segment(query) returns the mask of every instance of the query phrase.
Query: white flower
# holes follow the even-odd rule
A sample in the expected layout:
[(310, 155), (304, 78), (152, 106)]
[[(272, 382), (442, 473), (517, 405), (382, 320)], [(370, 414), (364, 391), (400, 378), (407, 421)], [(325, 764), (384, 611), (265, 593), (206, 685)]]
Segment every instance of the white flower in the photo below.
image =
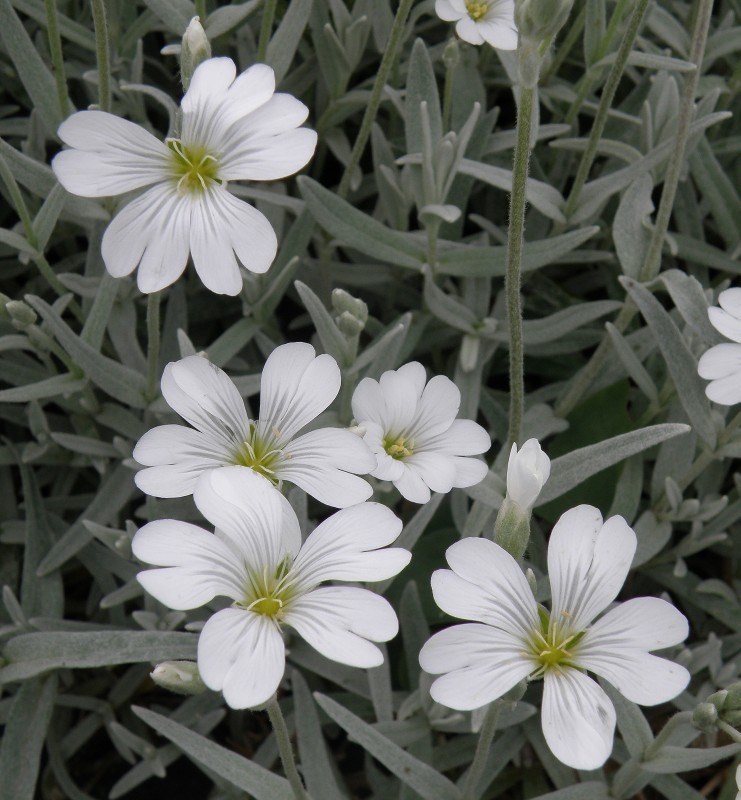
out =
[(380, 479), (392, 481), (404, 497), (418, 503), (428, 503), (431, 491), (448, 492), (454, 487), (468, 487), (480, 482), (488, 471), (484, 461), (467, 457), (484, 453), (491, 445), (490, 438), (484, 429), (472, 420), (456, 419), (460, 404), (460, 392), (453, 382), (445, 376), (435, 376), (427, 384), (424, 367), (419, 362), (411, 362), (394, 371), (386, 371), (378, 381), (366, 377), (359, 383), (352, 398), (352, 408), (356, 421), (365, 430), (364, 439), (379, 460), (371, 475)]
[(741, 800), (741, 763), (737, 765), (735, 775), (737, 787), (738, 791), (736, 795), (736, 800)]
[(475, 45), (480, 45), (486, 42), (493, 47), (505, 50), (515, 50), (518, 44), (518, 34), (514, 19), (515, 0), (436, 0), (435, 9), (438, 16), (445, 21), (456, 22), (456, 32), (461, 39)]
[(287, 500), (259, 475), (233, 467), (207, 473), (199, 483), (193, 496), (200, 511), (216, 528), (215, 535), (187, 522), (160, 519), (139, 529), (132, 542), (132, 551), (141, 560), (164, 568), (140, 572), (137, 579), (152, 596), (171, 608), (182, 610), (200, 607), (219, 595), (233, 599), (233, 604), (210, 617), (203, 628), (198, 642), (198, 667), (202, 681), (211, 689), (223, 691), (226, 702), (233, 708), (255, 707), (272, 698), (284, 673), (285, 649), (281, 628), (288, 625), (324, 656), (344, 664), (366, 668), (381, 665), (384, 656), (372, 641), (387, 641), (397, 634), (398, 620), (388, 601), (363, 587), (319, 586), (327, 581), (378, 581), (394, 576), (406, 566), (412, 555), (402, 548), (387, 548), (397, 537), (402, 527), (399, 519), (385, 506), (368, 502), (338, 512), (319, 525), (302, 545), (298, 521)]
[(550, 458), (543, 452), (537, 439), (531, 438), (525, 442), (518, 453), (516, 444), (512, 445), (507, 468), (507, 496), (523, 510), (531, 510), (550, 474)]
[(191, 356), (166, 365), (161, 382), (163, 396), (170, 406), (196, 430), (178, 425), (163, 425), (148, 431), (136, 445), (133, 455), (138, 462), (150, 468), (136, 473), (135, 480), (142, 492), (159, 497), (181, 497), (192, 493), (200, 476), (209, 470), (234, 465), (250, 468), (278, 486), (282, 481), (291, 481), (325, 504), (342, 508), (365, 500), (373, 493), (369, 483), (351, 472), (365, 474), (375, 467), (375, 459), (361, 438), (344, 428), (323, 428), (295, 437), (299, 431), (329, 406), (340, 389), (340, 370), (330, 355), (315, 356), (314, 347), (305, 343), (290, 343), (277, 347), (268, 357), (262, 375), (259, 419), (251, 422), (237, 388), (222, 370), (200, 356)]
[(190, 253), (196, 270), (206, 287), (217, 293), (235, 295), (243, 288), (238, 263), (255, 272), (266, 272), (276, 255), (276, 235), (264, 215), (226, 190), (228, 180), (270, 180), (290, 176), (305, 165), (314, 153), (317, 133), (301, 127), (309, 110), (291, 95), (276, 93), (273, 69), (263, 64), (255, 64), (236, 78), (236, 66), (230, 58), (212, 58), (198, 65), (181, 105), (182, 120), (178, 137), (162, 142), (139, 125), (102, 111), (84, 111), (73, 114), (59, 127), (58, 136), (71, 148), (56, 155), (51, 165), (61, 184), (71, 193), (87, 197), (106, 197), (150, 187), (120, 210), (106, 230), (102, 242), (102, 255), (108, 272), (115, 277), (127, 276), (139, 265), (138, 282), (141, 292), (150, 293), (170, 285), (183, 273)]
[(701, 356), (698, 365), (698, 372), (701, 378), (712, 380), (706, 388), (706, 393), (709, 399), (723, 405), (732, 405), (741, 402), (741, 286), (722, 291), (719, 296), (720, 308), (712, 307), (708, 309), (709, 321), (722, 334), (737, 344), (724, 343), (714, 346)]
[(434, 635), (423, 647), (419, 657), (422, 668), (432, 674), (446, 673), (432, 684), (431, 695), (438, 702), (458, 710), (475, 709), (501, 696), (524, 679), (544, 678), (542, 729), (550, 749), (560, 761), (577, 769), (594, 769), (603, 764), (611, 752), (616, 717), (614, 707), (603, 689), (585, 673), (591, 671), (603, 677), (630, 701), (644, 705), (656, 705), (677, 696), (686, 686), (690, 676), (685, 668), (648, 652), (682, 642), (688, 634), (688, 621), (676, 608), (662, 599), (646, 597), (626, 601), (592, 622), (615, 599), (628, 573), (636, 546), (636, 535), (622, 517), (614, 516), (604, 523), (598, 509), (584, 504), (564, 513), (554, 528), (549, 542), (548, 567), (552, 592), (551, 614), (537, 604), (525, 576), (509, 553), (491, 541), (468, 537), (452, 545), (445, 554), (452, 570), (437, 570), (432, 577), (433, 594), (438, 605), (450, 615), (475, 622), (453, 626)]

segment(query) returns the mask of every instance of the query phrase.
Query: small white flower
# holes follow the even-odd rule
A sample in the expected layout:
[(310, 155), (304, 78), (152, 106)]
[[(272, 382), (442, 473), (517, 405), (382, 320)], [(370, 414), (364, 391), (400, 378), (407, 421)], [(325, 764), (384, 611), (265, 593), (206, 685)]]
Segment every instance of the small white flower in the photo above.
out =
[(228, 180), (270, 180), (287, 177), (303, 167), (315, 152), (316, 132), (299, 127), (309, 114), (305, 105), (288, 94), (275, 93), (275, 76), (269, 65), (256, 64), (235, 78), (236, 66), (230, 58), (212, 58), (198, 65), (181, 105), (182, 120), (178, 137), (162, 142), (139, 125), (102, 111), (84, 111), (73, 114), (59, 128), (58, 135), (70, 147), (53, 158), (52, 167), (61, 184), (71, 193), (87, 197), (106, 197), (150, 187), (120, 210), (104, 233), (101, 252), (108, 272), (115, 277), (127, 276), (139, 265), (138, 282), (141, 292), (150, 293), (170, 285), (183, 273), (190, 253), (199, 276), (207, 288), (217, 293), (235, 295), (243, 288), (238, 263), (256, 273), (267, 271), (278, 249), (275, 232), (264, 215), (226, 190)]
[(438, 16), (445, 21), (456, 22), (456, 32), (461, 39), (475, 45), (480, 45), (486, 42), (493, 47), (504, 50), (513, 50), (517, 48), (518, 42), (517, 28), (514, 19), (515, 0), (436, 0), (435, 9)]
[(516, 444), (512, 445), (507, 468), (507, 496), (522, 509), (526, 511), (531, 510), (550, 474), (550, 458), (543, 452), (537, 439), (531, 438), (525, 442), (518, 453)]
[(367, 502), (335, 513), (311, 533), (302, 547), (298, 520), (286, 499), (261, 477), (235, 467), (209, 472), (198, 484), (193, 498), (202, 514), (216, 527), (215, 535), (187, 522), (168, 520), (153, 521), (136, 532), (131, 548), (138, 559), (164, 568), (139, 572), (138, 582), (154, 597), (171, 608), (185, 610), (200, 607), (219, 595), (233, 599), (233, 604), (208, 618), (198, 641), (198, 666), (201, 679), (210, 689), (223, 691), (226, 702), (233, 708), (255, 707), (269, 700), (276, 691), (285, 669), (285, 647), (281, 632), (283, 624), (292, 628), (321, 654), (340, 663), (366, 668), (382, 664), (383, 654), (372, 642), (387, 641), (397, 634), (398, 620), (388, 601), (363, 587), (320, 586), (327, 581), (378, 581), (397, 575), (408, 563), (412, 554), (401, 548), (386, 548), (398, 537), (401, 521), (385, 506)]
[(706, 393), (709, 399), (723, 405), (732, 405), (741, 402), (741, 286), (722, 291), (719, 296), (720, 308), (712, 307), (707, 310), (711, 324), (722, 334), (737, 344), (724, 343), (714, 346), (701, 356), (698, 365), (698, 372), (701, 378), (712, 380), (706, 388)]
[(359, 383), (352, 398), (353, 413), (358, 424), (365, 429), (364, 439), (378, 459), (377, 464), (371, 475), (380, 479), (391, 481), (405, 498), (418, 503), (428, 503), (432, 492), (448, 492), (454, 487), (468, 487), (480, 482), (488, 471), (485, 462), (469, 457), (487, 452), (492, 442), (484, 429), (474, 421), (456, 418), (460, 405), (460, 391), (451, 380), (444, 376), (435, 376), (427, 384), (424, 367), (419, 362), (410, 362), (399, 369), (385, 372), (378, 381), (366, 377)]
[(313, 346), (305, 343), (290, 343), (277, 347), (268, 357), (262, 374), (259, 419), (251, 422), (236, 386), (221, 369), (199, 356), (190, 356), (166, 366), (161, 383), (163, 396), (170, 406), (196, 430), (178, 425), (163, 425), (148, 431), (135, 446), (133, 457), (148, 468), (136, 473), (135, 480), (142, 492), (159, 497), (181, 497), (192, 493), (200, 476), (207, 471), (232, 465), (248, 467), (277, 485), (284, 481), (291, 481), (325, 504), (335, 507), (345, 507), (365, 500), (373, 493), (369, 483), (353, 473), (367, 474), (375, 465), (375, 458), (361, 438), (344, 428), (321, 428), (296, 437), (297, 433), (330, 405), (340, 389), (340, 370), (333, 358), (327, 354), (316, 357)]
[(646, 597), (629, 600), (592, 621), (614, 601), (628, 573), (636, 547), (636, 535), (622, 517), (614, 516), (604, 523), (598, 509), (584, 504), (565, 513), (554, 527), (548, 548), (548, 567), (552, 592), (551, 613), (537, 604), (527, 580), (513, 557), (492, 541), (468, 537), (449, 547), (446, 557), (451, 570), (437, 570), (432, 577), (433, 596), (441, 609), (453, 616), (475, 622), (453, 626), (434, 635), (421, 649), (420, 665), (431, 674), (445, 673), (432, 684), (431, 695), (435, 701), (458, 710), (472, 710), (500, 697), (525, 678), (544, 678), (542, 731), (551, 750), (560, 761), (577, 769), (595, 769), (602, 765), (611, 753), (616, 716), (614, 707), (603, 689), (585, 673), (589, 671), (602, 676), (630, 701), (644, 705), (656, 705), (677, 696), (686, 686), (690, 675), (684, 667), (649, 653), (684, 641), (688, 633), (688, 621), (676, 608), (662, 599)]

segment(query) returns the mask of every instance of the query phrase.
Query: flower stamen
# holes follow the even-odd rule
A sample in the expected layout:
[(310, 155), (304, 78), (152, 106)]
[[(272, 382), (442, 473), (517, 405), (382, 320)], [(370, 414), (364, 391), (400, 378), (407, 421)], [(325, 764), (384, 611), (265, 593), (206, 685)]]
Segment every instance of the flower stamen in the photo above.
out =
[(489, 8), (489, 3), (484, 1), (467, 0), (466, 4), (466, 9), (470, 18), (475, 22), (477, 22), (485, 16)]
[(179, 193), (194, 192), (198, 193), (207, 191), (211, 183), (218, 182), (218, 161), (214, 156), (198, 146), (185, 146), (180, 139), (170, 138), (165, 141), (173, 154), (171, 164), (173, 171), (173, 177), (177, 179), (176, 189)]
[(396, 437), (386, 437), (383, 442), (384, 449), (388, 455), (397, 460), (402, 460), (412, 455), (414, 446), (414, 441), (403, 435)]

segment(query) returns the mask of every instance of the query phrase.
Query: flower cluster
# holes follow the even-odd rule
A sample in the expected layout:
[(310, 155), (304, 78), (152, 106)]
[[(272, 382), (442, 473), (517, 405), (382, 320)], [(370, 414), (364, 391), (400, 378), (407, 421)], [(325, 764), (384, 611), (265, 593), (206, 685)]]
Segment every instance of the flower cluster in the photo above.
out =
[[(132, 453), (142, 468), (134, 478), (141, 491), (160, 498), (189, 497), (214, 531), (171, 518), (148, 522), (133, 537), (132, 553), (149, 566), (137, 578), (150, 595), (176, 611), (211, 606), (198, 641), (197, 665), (171, 665), (158, 671), (163, 684), (219, 690), (233, 708), (253, 708), (271, 701), (284, 675), (288, 636), (296, 633), (326, 658), (363, 669), (380, 665), (384, 656), (376, 644), (395, 637), (399, 623), (390, 602), (359, 584), (393, 578), (410, 562), (411, 552), (393, 545), (403, 523), (388, 506), (370, 501), (377, 480), (390, 482), (408, 502), (427, 503), (433, 494), (477, 485), (490, 469), (481, 456), (491, 448), (490, 434), (474, 420), (458, 418), (461, 390), (445, 375), (430, 378), (416, 360), (359, 382), (350, 401), (356, 425), (337, 428), (327, 411), (340, 393), (342, 374), (335, 360), (304, 342), (275, 346), (263, 366), (258, 415), (253, 416), (228, 374), (199, 354), (168, 363), (160, 380), (163, 399), (188, 425), (162, 424), (147, 431)], [(611, 755), (616, 716), (610, 697), (586, 672), (600, 676), (635, 704), (653, 705), (674, 698), (689, 682), (687, 669), (651, 653), (683, 642), (689, 630), (686, 618), (665, 599), (636, 598), (610, 609), (626, 578), (636, 550), (636, 535), (621, 516), (604, 521), (598, 509), (583, 504), (562, 515), (549, 540), (550, 611), (540, 604), (518, 561), (526, 553), (533, 507), (550, 475), (550, 461), (534, 438), (509, 452), (505, 496), (490, 538), (464, 538), (447, 549), (448, 568), (431, 576), (434, 599), (445, 613), (470, 622), (436, 632), (418, 654), (422, 669), (435, 676), (431, 697), (454, 710), (474, 710), (496, 700), (522, 682), (543, 679), (542, 728), (549, 747), (561, 762), (580, 769), (596, 769)], [(98, 110), (75, 112), (58, 130), (66, 148), (52, 162), (62, 186), (88, 198), (139, 193), (119, 210), (105, 231), (101, 251), (108, 272), (120, 278), (137, 270), (141, 292), (157, 292), (181, 276), (189, 258), (207, 289), (234, 296), (242, 290), (241, 266), (258, 273), (268, 270), (277, 252), (277, 238), (266, 217), (228, 191), (229, 181), (279, 179), (295, 173), (311, 160), (317, 133), (302, 127), (309, 110), (291, 95), (276, 93), (273, 69), (258, 63), (238, 76), (231, 58), (206, 58), (191, 72), (175, 135), (162, 142), (139, 125)], [(466, 41), (506, 49), (518, 47), (513, 0), (436, 0), (435, 9)], [(698, 367), (711, 399), (727, 404), (741, 401), (741, 344), (720, 344), (704, 354)], [(303, 537), (299, 519), (283, 492), (290, 483), (336, 511)], [(741, 343), (741, 288), (720, 293), (720, 309), (710, 309), (710, 320), (721, 333)], [(183, 46), (198, 49), (188, 38), (206, 34), (194, 24)]]

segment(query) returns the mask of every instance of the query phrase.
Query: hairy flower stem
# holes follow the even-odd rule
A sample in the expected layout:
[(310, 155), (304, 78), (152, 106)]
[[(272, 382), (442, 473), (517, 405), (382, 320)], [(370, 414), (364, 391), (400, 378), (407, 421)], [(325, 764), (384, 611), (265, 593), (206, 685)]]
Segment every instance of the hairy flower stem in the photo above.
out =
[(505, 288), (509, 334), (509, 374), (510, 396), (508, 447), (519, 440), (524, 412), (524, 376), (522, 328), (522, 315), (520, 295), (521, 268), (526, 202), (525, 194), (528, 174), (533, 101), (536, 87), (522, 84), (518, 109), (511, 198), (507, 246), (507, 268), (505, 280)]
[(57, 6), (57, 0), (45, 0), (45, 7), (47, 23), (47, 31), (52, 65), (58, 97), (60, 111), (62, 118), (66, 118), (70, 113), (70, 104), (67, 89), (61, 40), (58, 23)]
[(157, 291), (148, 295), (147, 302), (147, 335), (148, 339), (147, 364), (147, 388), (148, 398), (153, 399), (157, 395), (159, 379), (160, 333), (160, 312), (161, 292)]
[(481, 728), (474, 758), (467, 776), (461, 800), (474, 800), (478, 797), (477, 789), (487, 761), (492, 740), (496, 730), (496, 725), (503, 703), (501, 699), (493, 702), (488, 709)]
[(296, 763), (286, 723), (276, 698), (275, 694), (268, 702), (265, 707), (275, 734), (282, 763), (296, 800), (309, 800), (297, 769)]
[(390, 34), (388, 44), (385, 50), (371, 91), (371, 95), (362, 120), (360, 129), (338, 188), (337, 193), (340, 198), (345, 199), (349, 191), (351, 179), (359, 163), (371, 132), (372, 126), (379, 108), (383, 90), (386, 84), (398, 50), (413, 0), (401, 0), (394, 21)]
[(696, 66), (694, 71), (686, 74), (676, 125), (676, 133), (664, 180), (663, 188), (655, 225), (645, 260), (639, 276), (639, 280), (648, 282), (660, 272), (662, 248), (669, 224), (684, 160), (690, 125), (694, 114), (694, 102), (707, 40), (713, 4), (713, 0), (698, 0), (689, 60)]
[[(582, 190), (591, 169), (616, 91), (624, 71), (650, 0), (638, 0), (634, 9), (617, 54), (602, 91), (597, 112), (594, 119), (586, 148), (580, 161), (576, 176), (564, 208), (564, 213), (567, 219), (574, 213)], [(619, 4), (614, 13), (613, 19), (623, 12)]]
[(265, 62), (267, 54), (267, 50), (271, 35), (276, 10), (277, 0), (264, 0), (262, 17), (257, 54), (257, 62)]
[[(648, 252), (639, 276), (639, 281), (644, 282), (653, 279), (660, 269), (660, 256), (673, 205), (684, 156), (689, 129), (692, 118), (696, 88), (707, 39), (712, 0), (698, 0), (699, 6), (692, 40), (690, 60), (696, 65), (696, 70), (687, 76), (681, 101), (676, 134), (665, 179), (655, 226)], [(565, 416), (576, 406), (586, 390), (591, 386), (610, 355), (611, 347), (610, 335), (606, 334), (588, 362), (577, 375), (568, 390), (555, 407), (556, 415)], [(637, 312), (632, 303), (627, 300), (613, 324), (620, 332), (624, 331)]]
[(107, 112), (111, 112), (110, 67), (110, 62), (107, 19), (104, 0), (92, 0), (92, 12), (95, 31), (97, 68), (99, 97), (99, 108)]

